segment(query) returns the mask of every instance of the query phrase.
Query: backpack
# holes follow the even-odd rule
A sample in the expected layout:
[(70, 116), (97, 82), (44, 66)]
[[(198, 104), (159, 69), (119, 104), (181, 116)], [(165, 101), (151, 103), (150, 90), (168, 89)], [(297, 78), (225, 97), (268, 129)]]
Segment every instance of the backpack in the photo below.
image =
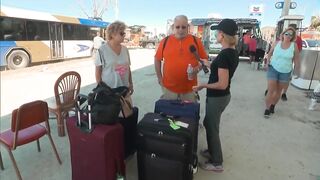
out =
[[(168, 40), (170, 36), (171, 35), (165, 37), (163, 46), (162, 51), (162, 59), (163, 57), (163, 53)], [(192, 35), (194, 42), (196, 45), (197, 49), (199, 49), (198, 44), (198, 43), (195, 36), (193, 35)]]
[(121, 95), (118, 95), (120, 94), (114, 92), (110, 87), (103, 82), (100, 82), (97, 86), (97, 87), (93, 89), (91, 93), (89, 93), (88, 98), (88, 102), (91, 106), (91, 113), (92, 123), (95, 124), (109, 124), (107, 125), (115, 124), (118, 120), (119, 114), (121, 110)]

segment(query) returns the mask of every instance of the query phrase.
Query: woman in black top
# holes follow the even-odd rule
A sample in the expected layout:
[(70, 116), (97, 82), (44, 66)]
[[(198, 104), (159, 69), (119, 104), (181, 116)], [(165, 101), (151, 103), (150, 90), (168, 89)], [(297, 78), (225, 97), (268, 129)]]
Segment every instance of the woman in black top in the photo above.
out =
[(212, 26), (210, 30), (217, 30), (217, 40), (222, 46), (222, 50), (211, 64), (211, 65), (208, 64), (211, 70), (211, 73), (207, 84), (202, 84), (193, 87), (194, 91), (198, 91), (204, 88), (207, 88), (206, 111), (205, 119), (204, 120), (204, 124), (206, 131), (208, 149), (204, 150), (200, 152), (202, 156), (208, 158), (208, 161), (200, 164), (200, 167), (205, 170), (219, 172), (223, 172), (223, 159), (220, 140), (219, 133), (220, 118), (222, 113), (230, 101), (231, 96), (230, 93), (230, 89), (231, 79), (238, 65), (239, 61), (239, 56), (235, 48), (238, 38), (236, 35), (238, 28), (236, 24), (233, 20), (229, 19), (224, 19), (216, 26)]

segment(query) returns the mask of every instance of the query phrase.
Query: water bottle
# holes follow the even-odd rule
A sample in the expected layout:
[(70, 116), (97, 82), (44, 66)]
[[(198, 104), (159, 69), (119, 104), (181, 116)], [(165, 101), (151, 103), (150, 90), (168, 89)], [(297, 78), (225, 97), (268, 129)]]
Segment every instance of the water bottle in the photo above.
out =
[(117, 179), (115, 180), (124, 180), (124, 176), (123, 176), (119, 174), (117, 174)]
[(193, 80), (193, 68), (191, 64), (188, 64), (187, 70), (188, 80)]

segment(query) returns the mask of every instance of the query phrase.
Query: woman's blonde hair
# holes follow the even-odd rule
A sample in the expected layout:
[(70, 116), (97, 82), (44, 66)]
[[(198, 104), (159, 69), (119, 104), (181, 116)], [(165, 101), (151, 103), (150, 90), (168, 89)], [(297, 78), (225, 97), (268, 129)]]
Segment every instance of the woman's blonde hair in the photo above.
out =
[(290, 27), (288, 27), (288, 28), (284, 30), (281, 34), (281, 41), (285, 40), (284, 39), (284, 34), (290, 30), (293, 32), (292, 36), (290, 40), (290, 42), (292, 42), (296, 40), (296, 30), (294, 28)]
[(112, 35), (116, 34), (117, 33), (121, 33), (119, 32), (125, 31), (126, 27), (126, 26), (123, 22), (119, 21), (116, 21), (112, 23), (108, 26), (107, 31), (107, 39), (110, 40), (112, 39)]
[(238, 42), (238, 35), (231, 36), (227, 34), (222, 31), (221, 31), (223, 35), (224, 41), (228, 43), (228, 44), (232, 46), (236, 46)]

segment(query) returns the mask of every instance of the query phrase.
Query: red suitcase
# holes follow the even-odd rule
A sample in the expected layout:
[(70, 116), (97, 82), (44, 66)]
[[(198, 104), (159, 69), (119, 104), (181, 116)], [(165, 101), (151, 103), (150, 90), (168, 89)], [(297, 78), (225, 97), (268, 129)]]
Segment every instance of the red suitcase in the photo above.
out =
[(77, 117), (71, 117), (67, 119), (66, 123), (70, 145), (71, 162), (72, 170), (72, 180), (87, 180), (91, 179), (98, 180), (115, 180), (118, 174), (125, 176), (124, 148), (123, 141), (123, 127), (119, 123), (112, 125), (95, 125), (92, 130), (92, 132), (85, 132), (81, 130), (77, 124)]

